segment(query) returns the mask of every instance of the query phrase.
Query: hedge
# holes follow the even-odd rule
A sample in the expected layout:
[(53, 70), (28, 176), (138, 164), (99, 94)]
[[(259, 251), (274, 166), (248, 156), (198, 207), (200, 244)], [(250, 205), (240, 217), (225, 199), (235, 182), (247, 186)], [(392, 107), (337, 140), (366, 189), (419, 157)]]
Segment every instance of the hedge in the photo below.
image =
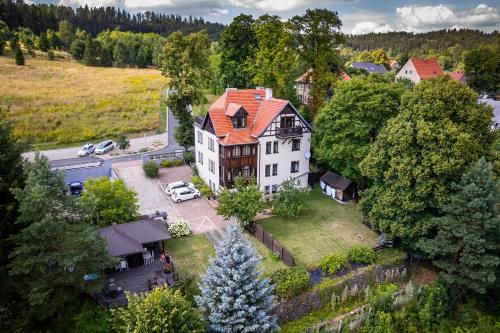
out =
[(349, 267), (348, 259), (346, 254), (342, 254), (332, 253), (334, 254), (327, 255), (322, 261), (321, 266), (324, 272), (326, 272), (330, 274), (333, 274), (345, 268)]
[(374, 263), (376, 258), (376, 254), (371, 247), (359, 245), (358, 246), (354, 246), (349, 249), (347, 253), (348, 260), (351, 262), (356, 263), (361, 263), (370, 264)]
[(143, 165), (143, 169), (147, 177), (152, 178), (156, 178), (158, 175), (159, 170), (159, 166), (153, 161), (149, 161)]
[(300, 294), (309, 288), (309, 274), (304, 268), (298, 267), (287, 268), (278, 270), (274, 272), (270, 275), (270, 279), (273, 284), (275, 284), (275, 291), (278, 296), (284, 298), (288, 298)]

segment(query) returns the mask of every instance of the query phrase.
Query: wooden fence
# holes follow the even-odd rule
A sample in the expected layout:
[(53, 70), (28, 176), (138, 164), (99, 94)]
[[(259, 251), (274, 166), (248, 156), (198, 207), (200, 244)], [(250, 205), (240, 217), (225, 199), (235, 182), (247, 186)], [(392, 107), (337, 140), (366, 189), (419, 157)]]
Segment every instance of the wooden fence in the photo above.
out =
[(294, 258), (288, 249), (282, 246), (279, 241), (275, 239), (273, 235), (265, 231), (263, 227), (259, 224), (253, 224), (251, 228), (247, 228), (248, 231), (260, 241), (270, 250), (279, 256), (279, 257), (287, 266), (291, 267), (295, 266), (295, 262)]

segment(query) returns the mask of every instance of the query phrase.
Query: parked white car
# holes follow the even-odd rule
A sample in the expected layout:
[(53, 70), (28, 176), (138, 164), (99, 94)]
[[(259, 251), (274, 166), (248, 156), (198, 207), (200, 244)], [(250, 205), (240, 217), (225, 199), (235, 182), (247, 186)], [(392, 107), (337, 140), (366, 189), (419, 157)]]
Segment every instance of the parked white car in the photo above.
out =
[(95, 152), (97, 154), (104, 154), (114, 149), (114, 146), (113, 141), (109, 140), (105, 140), (97, 145), (97, 149), (96, 147)]
[(165, 187), (165, 192), (169, 195), (171, 195), (173, 191), (178, 189), (185, 188), (195, 189), (195, 188), (194, 184), (188, 182), (182, 181), (178, 181), (170, 183)]
[(93, 144), (89, 143), (88, 143), (81, 147), (81, 148), (78, 153), (78, 156), (83, 157), (89, 155), (95, 151), (95, 147)]
[(182, 188), (181, 188), (174, 190), (173, 191), (171, 197), (173, 201), (179, 203), (186, 200), (193, 199), (200, 197), (200, 193), (197, 189), (193, 189), (186, 187)]

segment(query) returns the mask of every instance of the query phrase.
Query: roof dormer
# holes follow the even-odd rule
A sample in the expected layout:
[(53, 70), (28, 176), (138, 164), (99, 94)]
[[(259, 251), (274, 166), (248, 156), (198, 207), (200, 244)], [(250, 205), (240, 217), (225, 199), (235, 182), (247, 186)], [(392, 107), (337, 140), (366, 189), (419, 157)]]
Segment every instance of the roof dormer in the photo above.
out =
[(246, 128), (247, 122), (247, 116), (249, 115), (245, 108), (239, 104), (233, 103), (229, 103), (226, 110), (226, 116), (230, 117), (231, 118), (231, 122), (234, 128)]

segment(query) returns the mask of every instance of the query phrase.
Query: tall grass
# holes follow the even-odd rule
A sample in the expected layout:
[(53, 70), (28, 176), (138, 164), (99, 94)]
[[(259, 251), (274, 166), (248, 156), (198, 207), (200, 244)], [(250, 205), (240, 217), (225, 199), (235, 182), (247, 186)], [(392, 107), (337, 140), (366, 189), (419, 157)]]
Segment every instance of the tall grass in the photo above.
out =
[(125, 134), (151, 132), (163, 126), (160, 122), (160, 95), (168, 82), (157, 69), (103, 68), (87, 67), (75, 62), (65, 60), (49, 61), (44, 58), (26, 58), (26, 66), (16, 66), (13, 58), (2, 56), (0, 60), (0, 108), (8, 110), (8, 116), (14, 123), (14, 134), (19, 137), (29, 139), (38, 147), (63, 145)]

